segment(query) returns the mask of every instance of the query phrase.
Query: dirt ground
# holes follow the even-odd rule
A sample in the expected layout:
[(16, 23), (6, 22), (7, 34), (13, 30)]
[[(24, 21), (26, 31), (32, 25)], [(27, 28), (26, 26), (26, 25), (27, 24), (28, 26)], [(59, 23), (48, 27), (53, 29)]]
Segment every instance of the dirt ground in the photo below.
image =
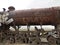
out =
[(10, 44), (6, 43), (4, 44), (0, 43), (0, 45), (30, 45), (28, 44)]

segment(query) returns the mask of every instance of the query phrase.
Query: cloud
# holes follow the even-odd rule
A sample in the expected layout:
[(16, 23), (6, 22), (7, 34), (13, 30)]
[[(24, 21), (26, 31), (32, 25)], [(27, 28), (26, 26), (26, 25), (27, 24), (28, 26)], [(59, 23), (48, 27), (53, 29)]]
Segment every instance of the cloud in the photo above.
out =
[(28, 6), (31, 8), (43, 8), (55, 6), (60, 6), (60, 0), (56, 1), (58, 0), (35, 0)]
[(17, 10), (21, 9), (25, 9), (36, 8), (42, 8), (54, 6), (60, 6), (60, 0), (56, 1), (58, 0), (0, 0), (0, 10), (3, 10), (1, 9), (5, 7), (6, 9), (10, 6), (14, 6)]

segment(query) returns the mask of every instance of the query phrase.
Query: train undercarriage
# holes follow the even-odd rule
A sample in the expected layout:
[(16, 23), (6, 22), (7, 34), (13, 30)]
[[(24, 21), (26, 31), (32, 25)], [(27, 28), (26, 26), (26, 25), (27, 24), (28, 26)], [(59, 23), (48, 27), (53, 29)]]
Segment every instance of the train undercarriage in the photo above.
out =
[[(57, 28), (51, 31), (44, 31), (44, 29), (40, 28), (42, 29), (37, 29), (39, 28), (35, 27), (35, 31), (30, 31), (30, 27), (28, 25), (27, 27), (27, 31), (18, 31), (20, 30), (15, 28), (15, 31), (12, 31), (8, 29), (9, 30), (3, 30), (5, 29), (2, 30), (1, 28), (0, 33), (0, 43), (7, 43), (12, 44), (17, 43), (22, 44), (25, 43), (23, 44), (28, 44), (35, 45), (33, 44), (38, 45), (59, 45), (60, 43), (60, 28), (59, 30), (60, 27), (58, 25)], [(49, 35), (49, 33), (50, 33), (50, 34)]]

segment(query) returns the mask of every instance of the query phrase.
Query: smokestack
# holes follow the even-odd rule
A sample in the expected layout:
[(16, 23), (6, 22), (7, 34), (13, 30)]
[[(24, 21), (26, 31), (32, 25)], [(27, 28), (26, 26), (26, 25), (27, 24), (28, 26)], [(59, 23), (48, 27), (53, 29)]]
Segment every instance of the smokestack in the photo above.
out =
[(16, 9), (14, 8), (16, 7), (10, 6), (8, 7), (9, 11), (14, 11)]

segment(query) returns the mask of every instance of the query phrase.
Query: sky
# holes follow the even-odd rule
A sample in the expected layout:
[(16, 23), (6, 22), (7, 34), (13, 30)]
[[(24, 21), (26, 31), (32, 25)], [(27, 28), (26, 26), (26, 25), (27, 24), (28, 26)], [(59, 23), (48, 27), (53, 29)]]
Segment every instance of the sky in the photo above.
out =
[(8, 9), (9, 6), (13, 6), (17, 9), (16, 10), (28, 9), (39, 8), (47, 8), (55, 6), (60, 6), (60, 0), (0, 0), (0, 10), (1, 12), (2, 8), (4, 8)]

